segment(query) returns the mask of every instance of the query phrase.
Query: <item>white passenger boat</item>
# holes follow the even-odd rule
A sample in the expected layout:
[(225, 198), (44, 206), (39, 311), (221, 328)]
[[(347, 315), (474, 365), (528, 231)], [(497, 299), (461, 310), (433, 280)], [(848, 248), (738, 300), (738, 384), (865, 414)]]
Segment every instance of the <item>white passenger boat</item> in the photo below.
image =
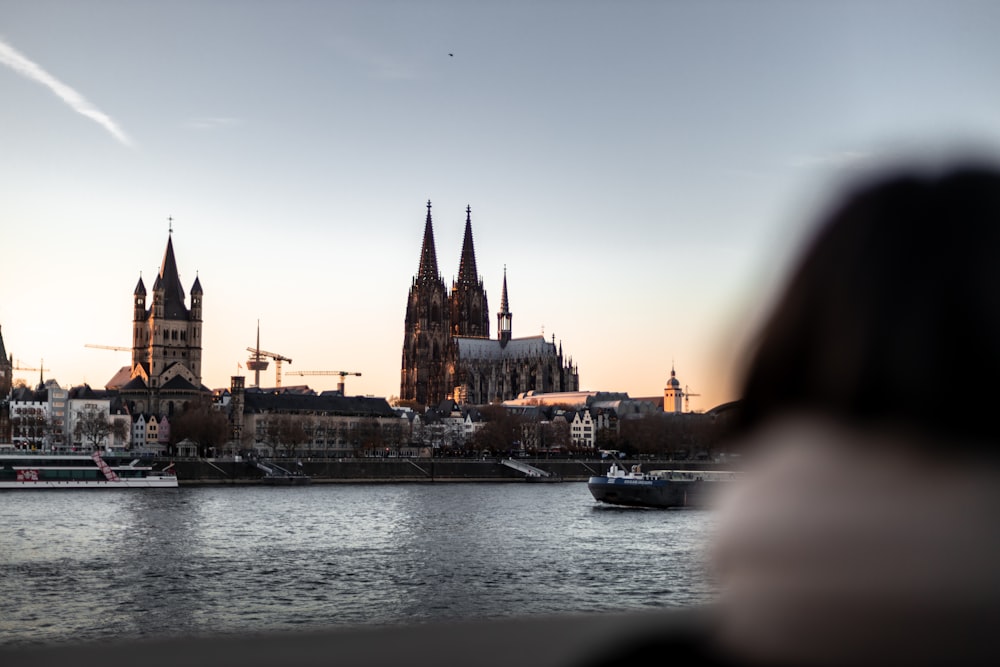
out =
[(87, 488), (104, 489), (127, 488), (177, 488), (178, 482), (171, 465), (156, 471), (149, 465), (142, 465), (140, 458), (123, 463), (128, 457), (123, 458), (118, 455), (108, 456), (108, 461), (96, 450), (91, 454), (43, 454), (30, 452), (0, 453), (0, 489), (70, 489)]

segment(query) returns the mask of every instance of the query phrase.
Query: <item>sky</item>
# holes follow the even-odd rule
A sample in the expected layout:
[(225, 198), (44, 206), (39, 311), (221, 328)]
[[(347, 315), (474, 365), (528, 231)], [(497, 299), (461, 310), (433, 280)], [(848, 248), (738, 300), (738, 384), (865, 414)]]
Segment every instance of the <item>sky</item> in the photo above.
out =
[[(965, 0), (893, 2), (743, 1), (342, 2), (335, 0), (92, 1), (0, 0), (0, 321), (5, 346), (20, 367), (39, 368), (63, 385), (103, 386), (131, 355), (85, 345), (130, 346), (133, 290), (140, 276), (152, 286), (171, 228), (180, 276), (187, 292), (197, 275), (204, 289), (203, 383), (226, 388), (260, 329), (260, 348), (291, 358), (281, 383), (333, 389), (340, 378), (288, 376), (287, 371), (349, 371), (348, 394), (398, 395), (406, 300), (419, 258), (427, 200), (431, 200), (439, 267), (448, 285), (457, 274), (467, 206), (471, 206), (477, 263), (495, 314), (506, 265), (514, 336), (553, 335), (579, 368), (581, 389), (661, 396), (672, 367), (691, 394), (689, 408), (702, 411), (738, 397), (742, 361), (805, 238), (842, 185), (882, 165), (912, 161), (941, 162), (969, 150), (995, 155), (1000, 136), (1000, 3)], [(14, 375), (35, 382), (38, 371), (19, 370)], [(273, 363), (260, 384), (273, 386)]]

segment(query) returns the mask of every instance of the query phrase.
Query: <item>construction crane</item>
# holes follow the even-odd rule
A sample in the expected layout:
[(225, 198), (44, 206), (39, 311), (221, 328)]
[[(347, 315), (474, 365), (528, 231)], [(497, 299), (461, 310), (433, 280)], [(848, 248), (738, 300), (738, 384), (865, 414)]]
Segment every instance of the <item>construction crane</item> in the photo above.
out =
[(281, 388), (282, 362), (292, 363), (292, 359), (279, 354), (260, 349), (259, 347), (248, 347), (247, 351), (253, 354), (247, 363), (247, 369), (255, 371), (255, 386), (259, 387), (259, 375), (261, 370), (266, 370), (269, 363), (261, 358), (265, 357), (273, 359), (275, 363), (276, 381), (275, 387)]
[(44, 368), (44, 359), (42, 359), (39, 368), (22, 366), (19, 359), (13, 366), (13, 370), (36, 371), (40, 372), (39, 380), (39, 384), (42, 385), (44, 384), (44, 372), (51, 370)]
[(329, 376), (336, 375), (340, 377), (337, 387), (337, 391), (341, 393), (341, 395), (345, 395), (345, 377), (349, 375), (361, 377), (359, 376), (363, 375), (359, 372), (335, 371), (296, 371), (288, 373), (289, 375), (312, 376)]
[(690, 412), (690, 408), (689, 399), (690, 396), (700, 396), (700, 394), (694, 393), (690, 393), (689, 390), (688, 385), (685, 385), (684, 391), (685, 407), (685, 412)]
[(133, 349), (131, 347), (117, 346), (104, 345), (92, 344), (85, 344), (85, 347), (90, 348), (110, 350), (117, 351), (130, 351)]

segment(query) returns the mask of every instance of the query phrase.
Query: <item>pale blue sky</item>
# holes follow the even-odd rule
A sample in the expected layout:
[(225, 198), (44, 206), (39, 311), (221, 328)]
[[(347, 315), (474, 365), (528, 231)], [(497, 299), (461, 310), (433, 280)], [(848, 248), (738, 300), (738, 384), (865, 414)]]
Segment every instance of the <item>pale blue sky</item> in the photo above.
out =
[[(349, 393), (397, 395), (405, 301), (418, 258), (427, 198), (432, 200), (439, 265), (448, 284), (457, 272), (466, 205), (471, 205), (478, 264), (495, 312), (506, 263), (515, 336), (553, 332), (580, 367), (581, 388), (626, 391), (635, 396), (661, 394), (673, 361), (698, 410), (735, 397), (736, 360), (815, 213), (839, 179), (883, 161), (968, 146), (993, 151), (1000, 131), (1000, 3), (964, 1), (904, 2), (346, 2), (0, 1), (0, 323), (7, 348), (24, 366), (43, 363), (61, 383), (103, 385), (129, 355), (83, 348), (86, 343), (129, 345), (132, 292), (140, 271), (150, 285), (161, 259), (172, 215), (178, 265), (187, 290), (198, 272), (205, 291), (204, 382), (226, 387), (261, 321), (261, 347), (294, 359), (285, 370), (346, 370), (364, 373), (347, 381)], [(334, 378), (306, 378), (318, 389), (334, 387)]]

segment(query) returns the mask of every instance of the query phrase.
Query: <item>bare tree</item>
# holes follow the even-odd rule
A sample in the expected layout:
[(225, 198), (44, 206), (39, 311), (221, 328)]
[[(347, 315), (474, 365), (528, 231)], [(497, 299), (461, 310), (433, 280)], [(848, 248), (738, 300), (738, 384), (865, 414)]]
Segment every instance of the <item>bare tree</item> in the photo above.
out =
[(76, 420), (74, 428), (74, 439), (80, 441), (91, 449), (99, 449), (107, 440), (112, 433), (112, 425), (108, 412), (92, 406), (80, 412)]
[(215, 409), (208, 399), (186, 403), (182, 412), (174, 416), (170, 422), (170, 439), (172, 445), (187, 438), (198, 444), (200, 453), (203, 457), (208, 454), (207, 449), (224, 445), (230, 436), (230, 427), (227, 417)]
[(489, 450), (494, 453), (500, 453), (509, 451), (514, 443), (521, 440), (523, 418), (509, 412), (501, 405), (488, 405), (481, 408), (480, 412), (485, 422), (482, 428), (477, 431), (474, 440), (476, 447), (482, 450)]
[(265, 428), (265, 436), (268, 442), (276, 452), (280, 450), (288, 456), (294, 456), (296, 448), (310, 438), (300, 420), (286, 414), (278, 414), (268, 416)]

